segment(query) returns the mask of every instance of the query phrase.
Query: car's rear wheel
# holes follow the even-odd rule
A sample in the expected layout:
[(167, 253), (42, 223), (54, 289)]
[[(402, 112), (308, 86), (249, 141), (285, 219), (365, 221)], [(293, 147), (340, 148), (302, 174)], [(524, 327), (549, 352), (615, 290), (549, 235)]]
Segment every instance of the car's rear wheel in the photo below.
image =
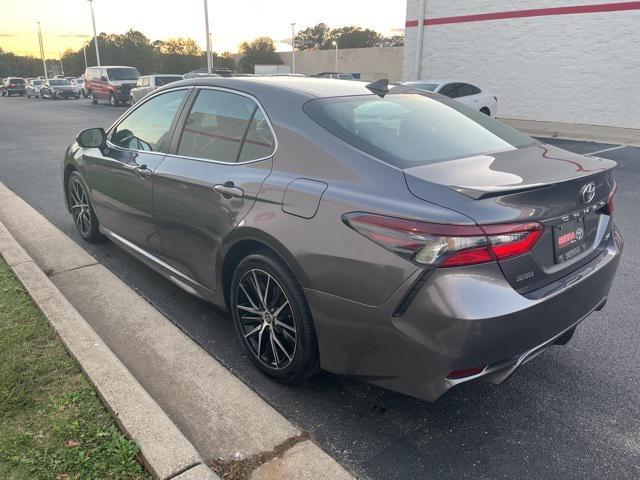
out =
[(94, 95), (93, 91), (90, 91), (89, 94), (90, 99), (92, 104), (94, 104), (94, 105), (98, 103), (97, 99), (94, 96)]
[(263, 372), (280, 382), (293, 383), (303, 381), (318, 371), (318, 350), (315, 330), (308, 305), (301, 287), (294, 275), (280, 259), (264, 251), (246, 256), (237, 266), (232, 279), (230, 291), (230, 303), (235, 326), (241, 341), (253, 363)]
[(103, 237), (99, 230), (99, 223), (96, 216), (90, 201), (87, 189), (81, 176), (77, 171), (73, 171), (69, 177), (67, 189), (68, 201), (77, 231), (84, 240), (90, 243), (94, 243), (102, 239)]
[(489, 116), (491, 116), (491, 113), (488, 107), (484, 107), (480, 109), (480, 112), (485, 114)]
[(110, 94), (109, 99), (111, 106), (115, 106), (114, 107), (119, 105), (119, 103), (116, 98), (114, 94)]

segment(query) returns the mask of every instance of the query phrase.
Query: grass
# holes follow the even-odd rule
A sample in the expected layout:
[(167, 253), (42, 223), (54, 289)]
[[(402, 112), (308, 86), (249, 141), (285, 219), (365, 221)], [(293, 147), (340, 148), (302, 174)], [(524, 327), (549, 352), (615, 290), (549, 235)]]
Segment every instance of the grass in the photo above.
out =
[(0, 480), (35, 480), (40, 479), (73, 480), (78, 479), (97, 480), (150, 479), (138, 460), (139, 449), (136, 444), (122, 435), (73, 358), (71, 358), (39, 310), (34, 305), (5, 262), (0, 258)]

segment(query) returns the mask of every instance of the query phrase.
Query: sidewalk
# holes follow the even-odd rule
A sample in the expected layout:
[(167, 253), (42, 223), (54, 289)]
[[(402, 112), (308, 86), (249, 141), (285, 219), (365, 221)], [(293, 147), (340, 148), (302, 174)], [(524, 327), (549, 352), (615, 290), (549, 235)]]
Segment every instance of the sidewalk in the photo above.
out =
[(560, 123), (513, 119), (499, 118), (499, 120), (519, 130), (532, 136), (557, 138), (573, 140), (591, 141), (595, 142), (613, 144), (632, 146), (640, 146), (640, 130), (636, 129)]
[[(164, 455), (177, 457), (173, 444), (182, 445), (184, 458), (173, 463), (182, 465), (183, 473), (175, 466), (167, 467), (157, 478), (199, 479), (215, 477), (204, 465), (224, 464), (230, 472), (239, 458), (253, 469), (250, 479), (295, 478), (348, 480), (352, 478), (344, 469), (253, 391), (202, 349), (145, 300), (0, 182), (0, 252), (8, 261), (94, 384), (93, 370), (84, 366), (88, 362), (102, 374), (103, 388), (97, 387), (108, 407), (112, 409), (123, 428), (139, 445), (147, 463), (161, 462)], [(101, 391), (110, 389), (126, 376), (130, 384), (139, 386), (139, 397), (147, 398), (148, 410), (136, 409), (132, 402), (126, 403), (125, 389), (120, 389), (122, 403), (112, 408), (113, 399)], [(110, 371), (91, 353), (97, 348), (108, 358), (107, 351), (121, 366), (121, 370)], [(163, 430), (173, 432), (175, 438), (152, 438)], [(154, 429), (153, 421), (166, 418), (170, 425)], [(141, 436), (140, 424), (150, 423), (147, 433)], [(66, 340), (75, 336), (77, 340), (73, 349)], [(138, 425), (138, 430), (130, 431), (127, 424)], [(54, 320), (62, 315), (63, 320), (57, 327)], [(56, 308), (46, 305), (53, 298)]]

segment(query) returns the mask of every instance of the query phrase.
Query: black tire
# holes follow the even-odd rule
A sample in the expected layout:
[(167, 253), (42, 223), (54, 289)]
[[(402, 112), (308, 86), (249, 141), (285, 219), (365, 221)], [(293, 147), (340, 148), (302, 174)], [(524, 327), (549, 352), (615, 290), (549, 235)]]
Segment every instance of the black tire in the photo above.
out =
[(111, 105), (111, 106), (116, 107), (121, 103), (118, 101), (113, 93), (111, 93), (109, 97), (109, 101)]
[[(104, 238), (99, 229), (99, 223), (91, 203), (86, 184), (78, 172), (74, 170), (69, 177), (67, 185), (67, 191), (68, 203), (70, 207), (76, 229), (82, 238), (89, 243), (95, 243), (100, 241)], [(85, 205), (81, 207), (75, 205)]]
[(488, 107), (484, 107), (480, 109), (480, 112), (485, 114), (489, 116), (491, 116), (491, 113)]
[(27, 98), (31, 99), (29, 98), (31, 98), (31, 94), (29, 93), (27, 93)]
[(98, 101), (94, 96), (93, 91), (89, 91), (89, 97), (91, 101), (92, 104), (95, 105), (99, 102)]
[[(251, 360), (257, 368), (278, 382), (287, 383), (297, 383), (305, 380), (319, 371), (319, 361), (317, 341), (313, 320), (302, 288), (294, 275), (282, 260), (266, 251), (250, 254), (237, 265), (231, 283), (229, 304), (231, 308), (236, 331)], [(262, 315), (253, 315), (246, 312), (246, 304), (251, 311), (257, 297), (256, 288), (250, 293), (249, 287), (255, 279), (265, 292), (267, 310), (260, 306), (263, 311)], [(265, 342), (264, 350), (260, 350), (259, 341)], [(245, 319), (241, 320), (241, 310)], [(279, 352), (274, 357), (273, 350)], [(239, 303), (244, 310), (238, 309)], [(261, 329), (258, 333), (249, 333)], [(280, 355), (283, 361), (278, 363)], [(252, 301), (248, 295), (254, 296)]]

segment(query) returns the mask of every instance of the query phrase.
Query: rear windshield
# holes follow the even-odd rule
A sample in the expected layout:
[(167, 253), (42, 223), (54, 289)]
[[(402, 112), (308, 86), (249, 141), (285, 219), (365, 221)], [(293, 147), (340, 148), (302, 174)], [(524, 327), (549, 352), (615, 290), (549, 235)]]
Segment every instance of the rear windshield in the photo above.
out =
[(479, 112), (447, 98), (435, 98), (429, 94), (391, 93), (382, 98), (375, 95), (351, 96), (319, 99), (308, 102), (304, 107), (306, 113), (328, 131), (357, 148), (377, 158), (400, 168), (405, 168), (447, 160), (519, 148), (537, 143), (537, 141)]
[(59, 86), (66, 85), (70, 85), (70, 83), (68, 80), (64, 79), (58, 79), (54, 80), (50, 80), (49, 83), (50, 85)]
[(9, 81), (9, 83), (18, 84), (23, 84), (26, 82), (23, 79), (19, 78), (10, 78)]
[(108, 76), (109, 80), (137, 80), (140, 75), (136, 68), (130, 67), (123, 68), (107, 68)]
[(156, 76), (156, 86), (160, 86), (177, 81), (184, 79), (180, 76), (161, 76), (163, 77), (158, 76), (157, 78)]
[(32, 83), (34, 85), (40, 85), (44, 83), (44, 81), (42, 80), (33, 80)]

